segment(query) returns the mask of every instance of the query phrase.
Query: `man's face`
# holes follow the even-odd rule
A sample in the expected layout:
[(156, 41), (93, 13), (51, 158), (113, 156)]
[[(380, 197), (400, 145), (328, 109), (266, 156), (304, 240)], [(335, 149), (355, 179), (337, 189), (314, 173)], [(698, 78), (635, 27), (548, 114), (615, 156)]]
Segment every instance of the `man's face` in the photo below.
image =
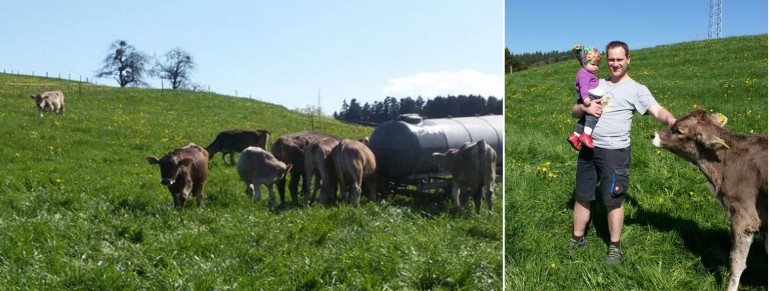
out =
[(627, 67), (630, 62), (630, 57), (627, 57), (625, 51), (622, 47), (618, 46), (610, 49), (607, 52), (607, 63), (612, 77), (617, 78), (623, 78), (626, 74)]

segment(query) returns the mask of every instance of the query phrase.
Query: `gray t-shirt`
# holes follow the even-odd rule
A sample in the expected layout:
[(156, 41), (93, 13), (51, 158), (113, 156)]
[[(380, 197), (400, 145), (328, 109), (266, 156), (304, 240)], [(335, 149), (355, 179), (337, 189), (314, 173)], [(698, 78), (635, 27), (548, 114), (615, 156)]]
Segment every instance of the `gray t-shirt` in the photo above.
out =
[(596, 147), (607, 149), (615, 149), (628, 148), (630, 145), (630, 132), (633, 114), (635, 111), (645, 115), (651, 106), (658, 104), (647, 87), (638, 83), (629, 77), (628, 79), (614, 86), (610, 86), (605, 78), (599, 81), (599, 87), (603, 89), (606, 95), (612, 95), (612, 99), (608, 104), (604, 106), (603, 111), (592, 133), (593, 140)]

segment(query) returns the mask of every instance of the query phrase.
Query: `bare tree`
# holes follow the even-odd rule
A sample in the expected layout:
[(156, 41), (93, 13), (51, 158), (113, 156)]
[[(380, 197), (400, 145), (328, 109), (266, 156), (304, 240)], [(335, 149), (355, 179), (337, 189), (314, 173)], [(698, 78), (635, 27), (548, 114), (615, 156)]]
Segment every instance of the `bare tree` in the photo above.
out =
[(173, 89), (183, 88), (186, 86), (191, 85), (190, 80), (190, 73), (195, 70), (196, 65), (191, 55), (180, 48), (175, 48), (165, 54), (165, 63), (156, 60), (156, 63), (151, 73), (158, 76), (162, 79), (169, 80)]
[(134, 86), (147, 86), (147, 83), (143, 81), (143, 76), (146, 71), (145, 67), (149, 62), (148, 56), (143, 53), (136, 50), (133, 46), (128, 44), (125, 40), (118, 40), (110, 45), (109, 53), (104, 60), (104, 66), (96, 72), (96, 77), (102, 78), (107, 77), (113, 77), (121, 87), (125, 87), (129, 85)]

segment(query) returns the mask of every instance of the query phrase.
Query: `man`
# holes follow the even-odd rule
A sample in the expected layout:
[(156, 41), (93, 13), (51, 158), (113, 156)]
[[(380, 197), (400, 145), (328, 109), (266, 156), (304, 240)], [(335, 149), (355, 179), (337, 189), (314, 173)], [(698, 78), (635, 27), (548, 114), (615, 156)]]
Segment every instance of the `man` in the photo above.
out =
[(577, 104), (572, 108), (572, 116), (579, 119), (585, 114), (601, 117), (593, 131), (594, 150), (583, 146), (577, 161), (575, 200), (573, 216), (573, 235), (569, 246), (573, 249), (586, 247), (585, 230), (590, 218), (591, 202), (595, 200), (595, 190), (597, 179), (601, 181), (602, 200), (608, 211), (608, 224), (610, 239), (606, 260), (606, 264), (615, 265), (622, 261), (622, 252), (620, 248), (620, 241), (624, 217), (623, 198), (626, 193), (630, 174), (628, 167), (631, 158), (630, 147), (630, 131), (633, 114), (636, 111), (643, 115), (652, 115), (660, 122), (670, 127), (676, 120), (669, 112), (658, 104), (646, 86), (642, 85), (631, 79), (626, 70), (631, 61), (627, 44), (619, 41), (612, 41), (606, 47), (606, 57), (611, 76), (600, 81), (599, 85), (610, 99), (592, 101), (588, 106)]

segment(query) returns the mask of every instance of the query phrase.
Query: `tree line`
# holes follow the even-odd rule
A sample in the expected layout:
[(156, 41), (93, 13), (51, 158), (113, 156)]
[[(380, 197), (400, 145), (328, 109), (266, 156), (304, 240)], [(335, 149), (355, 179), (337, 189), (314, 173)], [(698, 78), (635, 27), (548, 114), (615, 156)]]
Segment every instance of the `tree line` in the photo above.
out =
[(415, 99), (409, 97), (398, 99), (394, 97), (387, 97), (382, 101), (374, 101), (372, 105), (367, 102), (362, 105), (357, 99), (353, 98), (348, 102), (344, 99), (340, 111), (332, 113), (335, 119), (349, 122), (365, 124), (378, 124), (395, 119), (402, 114), (417, 114), (426, 118), (466, 117), (470, 116), (496, 114), (501, 116), (503, 109), (503, 101), (491, 96), (487, 98), (475, 95), (460, 95), (458, 96), (439, 96), (426, 101), (420, 96)]
[(543, 52), (537, 51), (533, 53), (511, 54), (507, 47), (505, 50), (505, 72), (510, 73), (525, 70), (531, 67), (540, 66), (573, 59), (575, 58), (571, 50)]
[(195, 70), (196, 64), (190, 54), (181, 48), (175, 48), (165, 53), (162, 59), (157, 58), (152, 59), (146, 54), (136, 49), (135, 47), (124, 40), (117, 40), (111, 44), (107, 55), (103, 60), (103, 67), (96, 71), (95, 76), (99, 78), (107, 78), (111, 77), (116, 80), (120, 87), (133, 86), (149, 86), (145, 81), (145, 77), (157, 77), (163, 80), (169, 81), (172, 89), (189, 89), (194, 91), (202, 89), (202, 85), (191, 82), (191, 74)]

